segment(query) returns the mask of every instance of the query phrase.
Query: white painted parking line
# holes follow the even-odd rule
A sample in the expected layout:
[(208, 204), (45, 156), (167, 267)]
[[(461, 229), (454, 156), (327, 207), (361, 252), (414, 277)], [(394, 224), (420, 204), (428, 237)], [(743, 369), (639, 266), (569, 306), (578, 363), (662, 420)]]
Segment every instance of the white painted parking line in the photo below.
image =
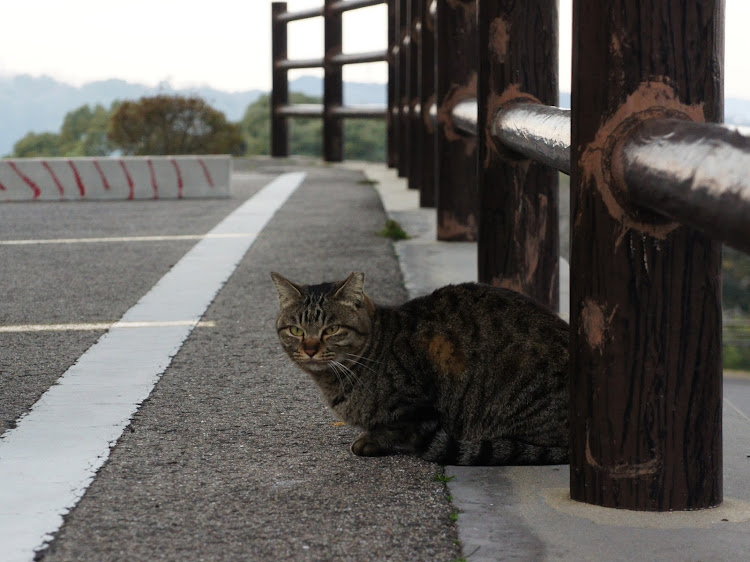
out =
[(256, 232), (229, 232), (225, 233), (218, 233), (175, 235), (136, 236), (118, 237), (101, 237), (79, 238), (39, 239), (5, 240), (0, 240), (0, 245), (12, 246), (23, 245), (77, 244), (82, 243), (118, 243), (175, 241), (188, 240), (198, 240), (208, 238), (240, 238), (255, 237), (260, 233)]
[(155, 327), (184, 326), (206, 328), (215, 327), (215, 322), (211, 321), (202, 321), (196, 322), (192, 320), (186, 320), (182, 321), (142, 322), (126, 322), (88, 323), (54, 324), (36, 324), (0, 326), (0, 333), (48, 332), (69, 331), (97, 331), (108, 330), (114, 326), (120, 328), (140, 328)]
[[(39, 400), (14, 428), (6, 432), (0, 440), (0, 557), (5, 562), (30, 561), (38, 549), (53, 536), (63, 522), (63, 517), (80, 499), (139, 406), (147, 397), (193, 328), (256, 238), (223, 235), (261, 230), (305, 178), (303, 172), (281, 175), (218, 224), (207, 237), (198, 243), (92, 347)], [(133, 323), (144, 323), (138, 330), (127, 326)]]

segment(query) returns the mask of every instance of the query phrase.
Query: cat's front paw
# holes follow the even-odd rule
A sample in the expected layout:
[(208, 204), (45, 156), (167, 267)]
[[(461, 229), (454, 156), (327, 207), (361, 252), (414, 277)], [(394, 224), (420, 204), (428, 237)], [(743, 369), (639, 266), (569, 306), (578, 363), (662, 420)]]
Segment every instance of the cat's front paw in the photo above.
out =
[(363, 433), (351, 445), (351, 451), (358, 456), (381, 456), (387, 454), (387, 451), (381, 445), (374, 441), (368, 433)]

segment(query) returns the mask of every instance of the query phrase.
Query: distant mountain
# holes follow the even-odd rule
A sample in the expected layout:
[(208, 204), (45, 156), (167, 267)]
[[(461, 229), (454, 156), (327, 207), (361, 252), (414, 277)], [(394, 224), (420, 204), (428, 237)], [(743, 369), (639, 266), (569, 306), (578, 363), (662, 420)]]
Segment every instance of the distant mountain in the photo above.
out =
[[(64, 117), (68, 112), (86, 104), (91, 105), (101, 104), (107, 107), (115, 100), (133, 100), (144, 96), (162, 93), (200, 96), (217, 109), (223, 112), (230, 121), (239, 121), (248, 106), (266, 92), (257, 90), (230, 93), (206, 87), (186, 89), (174, 89), (167, 82), (154, 87), (113, 79), (93, 82), (76, 87), (45, 76), (16, 75), (11, 77), (0, 76), (0, 156), (10, 154), (15, 143), (30, 132), (56, 132), (60, 130)], [(351, 83), (344, 86), (345, 103), (384, 104), (386, 99), (386, 86), (379, 84)], [(290, 90), (322, 97), (322, 80), (317, 77), (303, 76), (290, 82)]]
[[(137, 99), (143, 96), (163, 93), (200, 96), (217, 109), (223, 112), (230, 121), (239, 121), (248, 106), (266, 92), (257, 90), (230, 93), (206, 87), (187, 89), (174, 89), (167, 82), (154, 87), (113, 79), (93, 82), (76, 87), (45, 76), (16, 75), (11, 77), (0, 76), (0, 156), (9, 154), (14, 144), (29, 132), (59, 132), (66, 113), (86, 104), (93, 105), (100, 104), (108, 106), (115, 100)], [(386, 84), (350, 82), (344, 84), (344, 104), (386, 104), (387, 88)], [(725, 102), (726, 122), (739, 125), (750, 125), (750, 100), (728, 98)], [(290, 90), (322, 98), (322, 78), (313, 76), (302, 76), (290, 82)], [(570, 93), (561, 93), (560, 102), (561, 107), (570, 107)]]
[(93, 82), (76, 87), (45, 76), (16, 75), (12, 77), (0, 76), (0, 150), (0, 156), (11, 153), (13, 145), (29, 132), (59, 132), (64, 118), (68, 112), (86, 104), (92, 105), (101, 104), (107, 107), (115, 100), (130, 100), (159, 93), (198, 95), (225, 114), (229, 120), (237, 121), (242, 117), (248, 105), (257, 100), (264, 92), (259, 90), (231, 93), (205, 87), (186, 89), (174, 89), (167, 82), (154, 87), (113, 79)]

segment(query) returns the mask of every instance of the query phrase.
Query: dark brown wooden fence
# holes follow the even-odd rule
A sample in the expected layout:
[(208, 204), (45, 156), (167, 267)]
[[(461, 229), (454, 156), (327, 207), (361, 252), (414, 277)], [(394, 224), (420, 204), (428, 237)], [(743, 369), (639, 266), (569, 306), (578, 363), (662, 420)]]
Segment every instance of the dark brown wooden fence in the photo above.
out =
[(570, 492), (574, 500), (610, 507), (660, 511), (709, 508), (722, 502), (722, 380), (721, 241), (750, 254), (750, 137), (723, 125), (723, 0), (574, 0), (572, 110), (557, 109), (558, 7), (557, 0), (389, 0), (389, 164), (420, 190), (422, 204), (438, 206), (438, 237), (447, 240), (478, 240), (480, 281), (519, 290), (556, 309), (558, 301), (557, 171), (571, 175)]
[[(333, 162), (342, 161), (344, 156), (343, 119), (348, 117), (355, 118), (385, 118), (387, 107), (367, 106), (343, 106), (342, 65), (349, 64), (378, 62), (387, 60), (387, 51), (346, 54), (342, 52), (342, 14), (346, 11), (382, 4), (387, 0), (324, 0), (324, 7), (289, 13), (285, 2), (272, 2), (272, 84), (271, 107), (271, 155), (275, 157), (289, 156), (288, 117), (323, 117), (323, 160)], [(324, 26), (324, 57), (315, 59), (287, 59), (287, 22), (323, 16)], [(323, 104), (303, 104), (290, 105), (287, 73), (289, 69), (324, 68)]]

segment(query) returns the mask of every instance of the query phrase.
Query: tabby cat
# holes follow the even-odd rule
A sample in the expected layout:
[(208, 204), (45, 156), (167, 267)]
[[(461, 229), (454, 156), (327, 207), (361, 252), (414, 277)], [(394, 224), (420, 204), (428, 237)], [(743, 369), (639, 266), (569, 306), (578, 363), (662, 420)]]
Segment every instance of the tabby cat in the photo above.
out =
[(344, 281), (307, 286), (293, 283), (277, 273), (271, 274), (281, 299), (277, 330), (282, 346), (294, 362), (313, 377), (329, 406), (342, 420), (364, 430), (350, 447), (354, 454), (364, 456), (410, 453), (443, 464), (477, 465), (552, 464), (567, 463), (568, 455), (568, 325), (559, 317), (528, 298), (509, 290), (473, 283), (447, 286), (397, 307), (377, 306), (364, 292), (364, 273), (354, 272)]

